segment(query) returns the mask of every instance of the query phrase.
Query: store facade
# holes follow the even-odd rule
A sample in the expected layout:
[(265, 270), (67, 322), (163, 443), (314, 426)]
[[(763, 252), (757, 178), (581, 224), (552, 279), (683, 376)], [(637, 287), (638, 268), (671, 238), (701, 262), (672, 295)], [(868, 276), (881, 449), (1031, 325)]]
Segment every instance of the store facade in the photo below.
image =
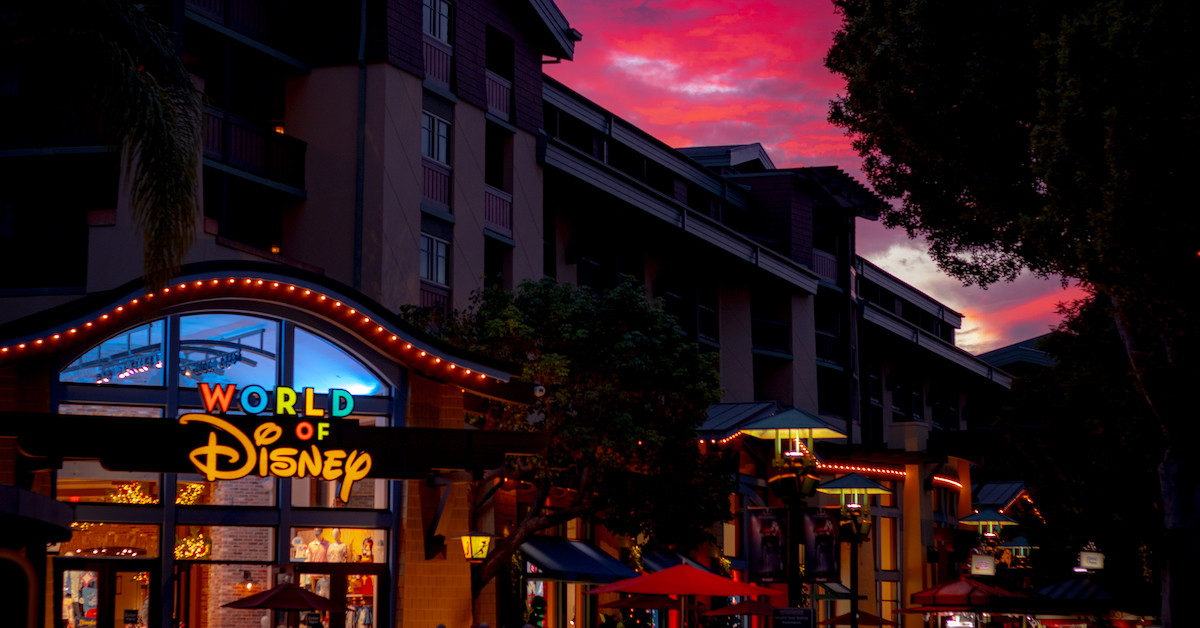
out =
[[(514, 435), (484, 435), (461, 430), (462, 393), (521, 400), (522, 390), (508, 382), (510, 369), (448, 347), (407, 326), (362, 295), (321, 277), (268, 265), (223, 263), (190, 268), (167, 288), (152, 292), (133, 285), (5, 326), (0, 367), (12, 383), (0, 431), (14, 456), (14, 482), (72, 508), (71, 539), (47, 546), (41, 583), (45, 614), (36, 624), (63, 628), (184, 626), (256, 628), (288, 624), (289, 616), (274, 611), (224, 608), (224, 604), (292, 581), (348, 610), (298, 617), (301, 624), (338, 628), (395, 625), (401, 598), (405, 529), (424, 520), (408, 510), (410, 480), (453, 470), (482, 471), (502, 464), (506, 454), (535, 453), (540, 443)], [(37, 563), (37, 539), (27, 539), (25, 553)]]

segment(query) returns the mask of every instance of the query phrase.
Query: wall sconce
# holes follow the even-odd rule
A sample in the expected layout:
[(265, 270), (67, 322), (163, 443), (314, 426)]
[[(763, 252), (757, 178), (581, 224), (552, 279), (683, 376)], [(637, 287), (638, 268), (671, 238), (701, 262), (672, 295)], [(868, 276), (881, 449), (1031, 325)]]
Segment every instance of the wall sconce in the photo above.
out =
[(458, 537), (461, 541), (464, 557), (469, 563), (480, 563), (484, 561), (491, 550), (491, 545), (495, 535), (477, 531), (473, 531)]

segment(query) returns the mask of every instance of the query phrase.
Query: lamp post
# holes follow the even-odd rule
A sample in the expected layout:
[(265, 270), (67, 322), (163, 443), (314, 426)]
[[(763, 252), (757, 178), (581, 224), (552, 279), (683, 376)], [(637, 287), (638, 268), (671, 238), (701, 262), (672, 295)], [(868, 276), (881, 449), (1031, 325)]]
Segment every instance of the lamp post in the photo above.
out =
[[(850, 578), (851, 603), (850, 622), (851, 628), (858, 628), (858, 552), (859, 544), (868, 538), (871, 530), (871, 521), (869, 517), (869, 495), (890, 494), (891, 490), (856, 473), (851, 473), (821, 485), (815, 490), (828, 494), (839, 494), (841, 502), (841, 516), (844, 523), (850, 523), (851, 532), (849, 536), (851, 569)], [(859, 516), (866, 517), (860, 520)]]

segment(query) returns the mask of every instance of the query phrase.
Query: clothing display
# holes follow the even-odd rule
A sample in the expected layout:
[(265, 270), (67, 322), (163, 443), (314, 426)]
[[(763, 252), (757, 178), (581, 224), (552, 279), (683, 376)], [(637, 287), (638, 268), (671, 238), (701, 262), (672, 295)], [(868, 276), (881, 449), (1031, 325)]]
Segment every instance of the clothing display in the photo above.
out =
[(327, 561), (333, 563), (342, 563), (349, 562), (349, 548), (345, 543), (341, 542), (341, 537), (340, 530), (336, 528), (332, 530), (333, 541), (329, 546), (327, 550)]

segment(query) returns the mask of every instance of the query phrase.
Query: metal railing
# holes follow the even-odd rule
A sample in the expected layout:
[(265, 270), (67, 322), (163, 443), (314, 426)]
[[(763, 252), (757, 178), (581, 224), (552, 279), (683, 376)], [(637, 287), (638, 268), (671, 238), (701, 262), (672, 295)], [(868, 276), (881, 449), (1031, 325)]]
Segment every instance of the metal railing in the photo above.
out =
[(423, 41), (424, 65), (427, 80), (435, 81), (449, 88), (451, 76), (452, 53), (453, 48), (444, 42), (426, 34)]
[(204, 112), (204, 156), (235, 168), (298, 188), (304, 188), (306, 143), (235, 116), (225, 111), (207, 106)]
[(422, 159), (423, 171), (422, 181), (424, 198), (449, 210), (449, 183), (451, 170), (448, 165), (423, 157)]
[(767, 319), (751, 318), (751, 324), (752, 344), (753, 348), (766, 350), (780, 353), (791, 354), (791, 345), (790, 341), (791, 331), (790, 324)]
[(813, 257), (812, 268), (813, 272), (830, 282), (839, 285), (840, 269), (837, 257), (834, 255), (818, 249), (813, 249)]
[(423, 307), (439, 309), (444, 312), (448, 312), (449, 306), (449, 289), (444, 289), (440, 287), (436, 287), (426, 283), (422, 283), (420, 290), (420, 306)]
[(484, 211), (485, 225), (491, 228), (511, 237), (512, 228), (513, 198), (511, 194), (489, 186), (485, 186)]
[(489, 70), (485, 74), (486, 88), (488, 112), (504, 120), (511, 120), (512, 82)]

